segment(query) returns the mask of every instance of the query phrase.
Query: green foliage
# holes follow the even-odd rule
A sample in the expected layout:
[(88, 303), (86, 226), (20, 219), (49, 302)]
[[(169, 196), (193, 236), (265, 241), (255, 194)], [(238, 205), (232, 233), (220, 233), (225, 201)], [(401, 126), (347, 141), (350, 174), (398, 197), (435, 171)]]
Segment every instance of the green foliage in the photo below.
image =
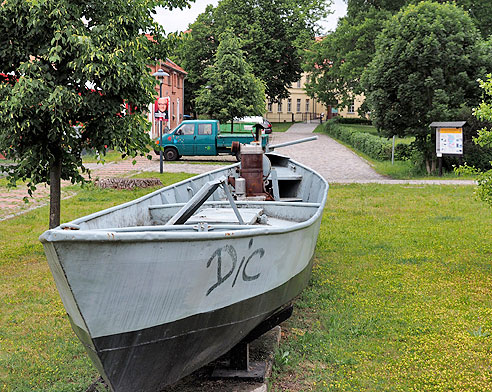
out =
[[(348, 0), (347, 16), (339, 20), (337, 28), (334, 32), (330, 33), (322, 40), (312, 44), (308, 50), (304, 52), (305, 63), (303, 69), (311, 74), (310, 80), (306, 87), (308, 94), (318, 99), (327, 105), (345, 107), (353, 100), (354, 96), (364, 92), (364, 88), (360, 83), (361, 75), (375, 56), (375, 40), (382, 30), (386, 21), (403, 7), (412, 4), (417, 4), (421, 0)], [(475, 26), (481, 31), (484, 38), (488, 37), (492, 32), (492, 3), (485, 1), (457, 0), (451, 2), (467, 12)], [(365, 114), (370, 109), (363, 104), (361, 114)], [(442, 36), (448, 33), (444, 30), (436, 35)], [(438, 3), (445, 3), (445, 0), (439, 0)], [(426, 66), (426, 62), (418, 64)], [(490, 43), (482, 46), (491, 46)], [(437, 24), (445, 22), (441, 20)], [(422, 44), (427, 43), (423, 39)]]
[(301, 77), (301, 57), (298, 51), (304, 49), (306, 43), (313, 39), (316, 31), (316, 22), (326, 15), (326, 10), (332, 1), (312, 0), (303, 0), (294, 2), (287, 0), (256, 0), (250, 1), (222, 0), (218, 5), (214, 14), (217, 28), (220, 32), (231, 27), (237, 36), (241, 38), (248, 62), (252, 65), (254, 74), (265, 82), (267, 96), (273, 100), (288, 97), (287, 88)]
[[(463, 0), (455, 0), (454, 2), (458, 5), (462, 6), (465, 11), (467, 11), (472, 18), (476, 26), (482, 34), (482, 38), (486, 39), (492, 35), (492, 4), (487, 1)], [(447, 0), (438, 0), (439, 2), (443, 3)]]
[[(492, 122), (492, 102), (490, 102), (492, 97), (492, 74), (486, 74), (487, 80), (479, 80), (479, 86), (483, 91), (484, 95), (488, 97), (488, 101), (482, 101), (478, 107), (474, 109), (473, 113), (479, 120)], [(477, 143), (483, 146), (492, 144), (492, 135), (490, 131), (483, 129), (480, 134), (477, 140)]]
[(205, 85), (203, 73), (206, 68), (211, 65), (220, 40), (220, 35), (230, 28), (240, 40), (242, 48), (255, 76), (265, 82), (267, 96), (274, 101), (288, 96), (287, 88), (301, 77), (301, 58), (300, 51), (304, 50), (307, 42), (313, 39), (317, 31), (316, 23), (325, 16), (331, 1), (317, 0), (302, 0), (294, 2), (290, 0), (251, 0), (245, 1), (221, 0), (216, 8), (209, 6), (190, 27), (191, 33), (179, 43), (173, 58), (188, 71), (185, 90), (193, 101), (199, 88)]
[[(107, 148), (119, 151), (124, 155), (144, 155), (150, 142), (146, 132), (147, 124), (143, 111), (153, 99), (155, 81), (146, 66), (165, 48), (162, 28), (153, 22), (150, 11), (156, 6), (182, 6), (187, 4), (182, 0), (151, 1), (143, 0), (129, 2), (117, 0), (109, 3), (101, 3), (39, 0), (35, 1), (6, 0), (0, 8), (0, 70), (9, 76), (0, 76), (0, 150), (16, 164), (7, 168), (11, 184), (26, 180), (30, 191), (34, 190), (37, 183), (56, 181), (61, 177), (74, 183), (84, 181), (80, 169), (84, 172), (81, 155), (83, 149), (91, 149), (100, 154)], [(150, 32), (162, 46), (149, 41), (141, 31)], [(125, 115), (121, 114), (125, 102), (133, 109)]]
[(213, 31), (214, 26), (213, 17), (214, 9), (212, 5), (208, 5), (205, 11), (197, 17), (196, 21), (189, 25), (189, 31), (181, 35), (177, 41), (171, 56), (188, 74), (185, 80), (185, 113), (192, 113), (197, 114), (194, 102), (197, 92), (199, 88), (206, 85), (204, 71), (213, 64), (213, 56), (216, 52), (218, 45), (218, 40)]
[(386, 138), (367, 133), (362, 132), (358, 129), (354, 129), (349, 127), (343, 127), (338, 125), (335, 121), (330, 120), (325, 123), (324, 130), (327, 134), (350, 145), (352, 147), (374, 159), (379, 160), (384, 160), (391, 159), (392, 142)]
[(371, 125), (373, 121), (365, 118), (352, 118), (348, 117), (346, 118), (339, 116), (332, 118), (333, 122), (341, 124), (358, 124)]
[[(459, 173), (470, 173), (478, 175), (477, 180), (478, 186), (476, 195), (491, 206), (492, 206), (492, 169), (485, 171), (479, 170), (474, 166), (465, 165), (464, 167), (461, 167), (456, 170)], [(492, 74), (488, 74), (486, 81), (479, 80), (480, 87), (483, 89), (486, 97), (474, 111), (474, 114), (479, 120), (492, 122)], [(474, 139), (474, 142), (482, 147), (485, 147), (492, 151), (492, 130), (484, 128), (479, 131), (477, 138)], [(492, 158), (489, 162), (492, 166)]]
[(206, 113), (222, 122), (230, 121), (237, 117), (242, 117), (250, 115), (262, 115), (265, 111), (265, 88), (263, 82), (253, 75), (251, 67), (246, 61), (240, 46), (240, 40), (229, 30), (220, 35), (220, 43), (215, 56), (215, 61), (213, 65), (205, 70), (205, 80), (208, 85), (201, 88), (196, 99), (197, 108), (202, 112)]
[(492, 47), (484, 47), (480, 42), (478, 33), (470, 17), (458, 7), (449, 3), (443, 4), (427, 1), (414, 5), (410, 5), (388, 20), (376, 43), (376, 53), (368, 68), (364, 72), (362, 81), (375, 125), (387, 136), (397, 135), (401, 136), (412, 135), (416, 136), (416, 145), (427, 160), (433, 155), (432, 142), (429, 125), (432, 121), (454, 120), (455, 111), (464, 104), (473, 105), (477, 104), (480, 95), (475, 82), (477, 78), (485, 73), (485, 66), (490, 63), (490, 51)]
[(310, 74), (309, 80), (305, 87), (307, 92), (311, 97), (315, 97), (325, 104), (338, 107), (345, 107), (353, 100), (354, 96), (363, 92), (360, 82), (360, 76), (372, 59), (375, 51), (374, 42), (376, 37), (382, 29), (383, 23), (390, 15), (387, 11), (372, 10), (359, 16), (351, 17), (345, 17), (339, 20), (337, 28), (334, 32), (330, 33), (320, 41), (313, 43), (308, 50), (304, 52), (304, 70)]
[(347, 0), (347, 12), (348, 16), (352, 17), (356, 17), (375, 10), (385, 10), (394, 13), (398, 12), (401, 8), (410, 2), (407, 0)]
[(467, 122), (466, 126), (463, 129), (463, 155), (459, 156), (448, 155), (443, 157), (443, 168), (450, 170), (464, 162), (469, 165), (481, 170), (487, 170), (490, 166), (490, 161), (492, 161), (492, 146), (485, 144), (483, 146), (475, 143), (475, 140), (483, 128), (487, 128), (491, 126), (492, 122), (482, 121), (472, 114), (475, 111), (467, 107), (463, 107), (458, 111), (456, 113), (456, 118)]
[[(477, 28), (481, 31), (483, 38), (487, 38), (492, 32), (492, 4), (487, 1), (463, 0), (435, 0), (439, 3), (444, 3), (448, 2), (453, 3), (463, 8), (463, 10), (467, 11), (472, 18)], [(403, 7), (409, 4), (416, 4), (420, 2), (420, 0), (348, 0), (347, 14), (351, 19), (375, 11), (380, 11), (382, 10), (390, 12), (393, 14), (398, 12)]]

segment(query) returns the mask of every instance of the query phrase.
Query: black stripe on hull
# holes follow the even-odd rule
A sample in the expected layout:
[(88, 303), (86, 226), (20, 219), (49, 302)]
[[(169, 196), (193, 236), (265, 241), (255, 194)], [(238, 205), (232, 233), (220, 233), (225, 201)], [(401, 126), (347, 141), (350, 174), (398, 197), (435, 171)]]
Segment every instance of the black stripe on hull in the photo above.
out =
[(246, 336), (254, 328), (301, 292), (308, 282), (312, 267), (312, 258), (307, 267), (284, 284), (268, 292), (218, 310), (199, 314), (173, 322), (136, 331), (90, 339), (88, 335), (72, 324), (75, 332), (84, 345), (99, 372), (115, 392), (157, 392), (226, 353)]

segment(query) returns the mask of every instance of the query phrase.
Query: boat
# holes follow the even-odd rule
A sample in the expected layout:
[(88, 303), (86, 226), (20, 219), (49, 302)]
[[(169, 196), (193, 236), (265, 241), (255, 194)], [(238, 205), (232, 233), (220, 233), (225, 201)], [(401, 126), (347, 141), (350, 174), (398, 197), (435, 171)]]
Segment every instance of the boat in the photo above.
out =
[(317, 172), (287, 157), (272, 151), (264, 153), (259, 146), (240, 146), (242, 162), (203, 174), (158, 190), (130, 202), (86, 216), (47, 231), (40, 236), (48, 262), (73, 330), (84, 346), (91, 360), (111, 390), (115, 392), (158, 391), (225, 354), (261, 325), (285, 309), (307, 284), (311, 273), (313, 257), (329, 185)]

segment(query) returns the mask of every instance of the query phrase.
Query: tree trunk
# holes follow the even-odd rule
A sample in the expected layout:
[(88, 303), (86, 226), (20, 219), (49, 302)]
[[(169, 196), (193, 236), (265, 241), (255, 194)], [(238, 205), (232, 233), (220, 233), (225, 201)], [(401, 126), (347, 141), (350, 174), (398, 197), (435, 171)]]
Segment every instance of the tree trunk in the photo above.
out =
[(50, 215), (49, 228), (52, 229), (60, 225), (60, 218), (61, 182), (61, 160), (58, 156), (52, 164), (50, 170)]
[(232, 135), (233, 132), (233, 119), (231, 119), (231, 130), (230, 131)]

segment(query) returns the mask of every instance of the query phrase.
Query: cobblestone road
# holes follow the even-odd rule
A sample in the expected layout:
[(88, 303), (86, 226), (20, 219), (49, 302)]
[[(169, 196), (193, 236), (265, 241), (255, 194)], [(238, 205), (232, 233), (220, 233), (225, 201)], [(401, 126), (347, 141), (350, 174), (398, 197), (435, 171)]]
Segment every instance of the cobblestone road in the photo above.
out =
[[(316, 134), (318, 140), (293, 145), (276, 149), (275, 151), (288, 156), (309, 167), (313, 168), (329, 182), (344, 182), (342, 183), (381, 181), (386, 179), (374, 171), (367, 162), (345, 147), (324, 134)], [(313, 131), (318, 124), (311, 124), (295, 123), (287, 132), (274, 134), (274, 139), (273, 144), (281, 143), (313, 136)]]

